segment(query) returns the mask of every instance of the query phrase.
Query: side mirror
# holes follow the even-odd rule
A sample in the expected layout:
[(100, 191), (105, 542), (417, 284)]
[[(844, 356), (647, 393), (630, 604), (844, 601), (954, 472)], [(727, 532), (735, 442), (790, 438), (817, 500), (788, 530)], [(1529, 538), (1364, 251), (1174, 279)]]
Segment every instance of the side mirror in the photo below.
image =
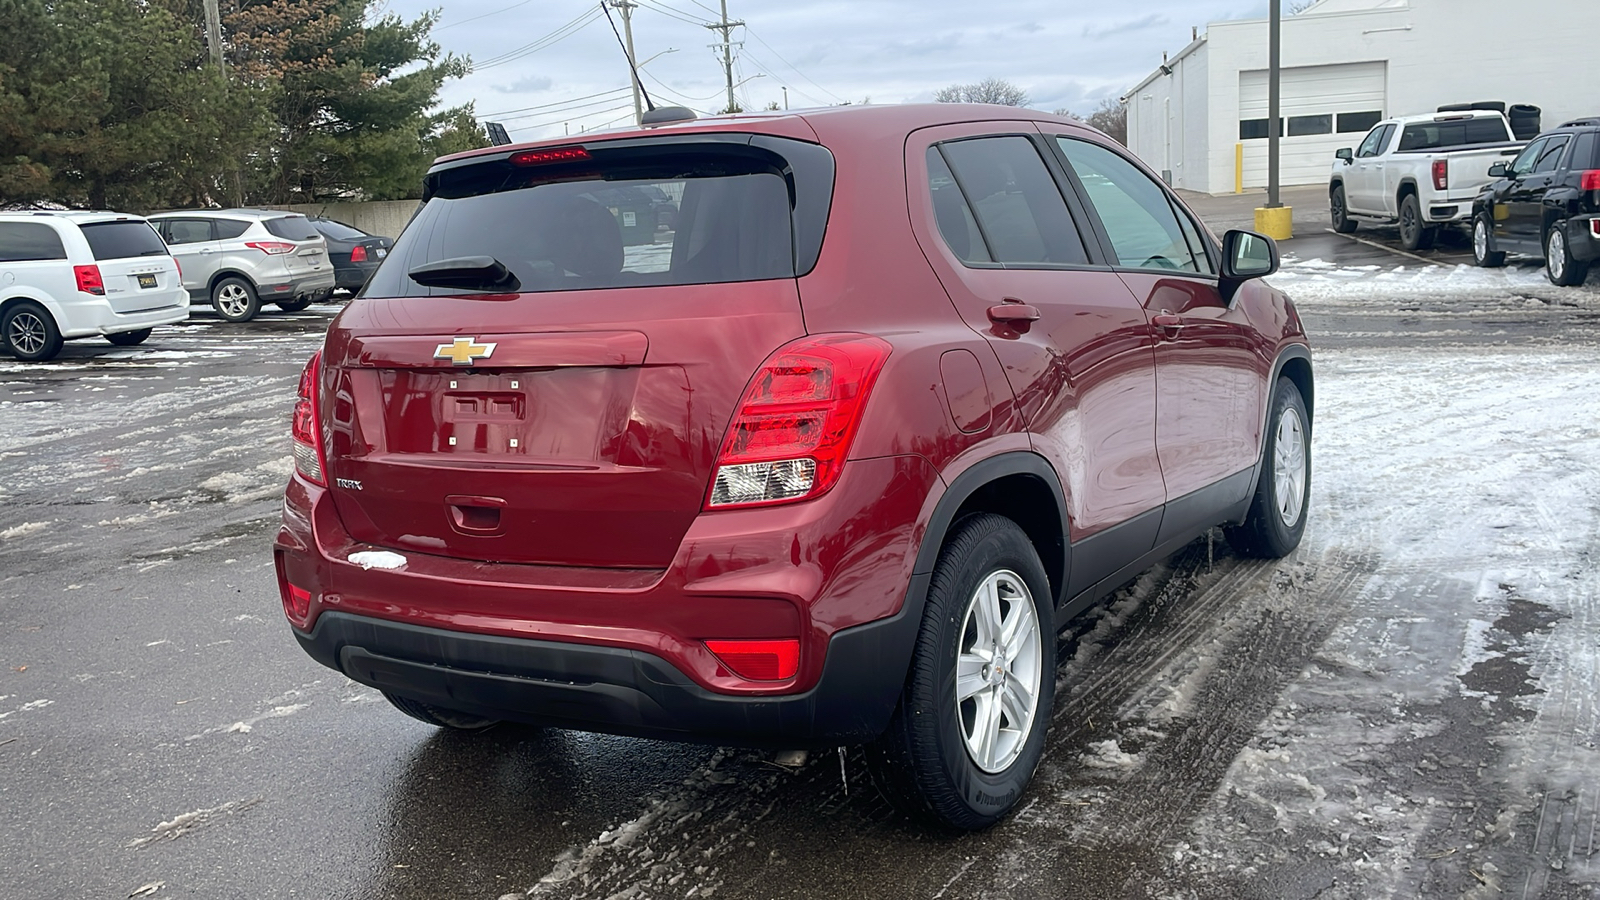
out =
[(1345, 162), (1348, 163), (1352, 162), (1354, 157), (1352, 148), (1342, 148), (1336, 151), (1336, 158)]
[(1239, 282), (1268, 276), (1278, 271), (1280, 260), (1276, 242), (1271, 238), (1257, 233), (1232, 229), (1225, 234), (1223, 242), (1223, 279), (1232, 282)]
[(1504, 178), (1508, 176), (1509, 172), (1509, 166), (1503, 162), (1498, 162), (1491, 165), (1487, 172), (1488, 177), (1495, 178)]

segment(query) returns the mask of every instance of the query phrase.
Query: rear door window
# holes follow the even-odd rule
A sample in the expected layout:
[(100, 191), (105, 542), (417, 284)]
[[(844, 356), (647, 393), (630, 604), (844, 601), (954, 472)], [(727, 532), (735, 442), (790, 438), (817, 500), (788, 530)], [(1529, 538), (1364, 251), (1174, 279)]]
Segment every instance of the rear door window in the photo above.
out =
[(67, 256), (63, 243), (57, 231), (47, 224), (34, 222), (0, 222), (0, 262), (11, 262), (65, 260)]
[[(1191, 273), (1210, 274), (1211, 268), (1203, 247), (1193, 249), (1175, 210), (1161, 186), (1111, 150), (1086, 141), (1058, 137), (1057, 142), (1099, 216), (1119, 263), (1130, 268), (1178, 270)], [(1188, 231), (1194, 233), (1192, 240), (1198, 242), (1198, 233), (1191, 222)]]
[(1088, 261), (1084, 245), (1062, 195), (1033, 142), (1021, 135), (953, 141), (938, 146), (973, 216), (990, 258), (1011, 268), (1038, 265), (1085, 265)]
[(264, 220), (264, 224), (268, 231), (278, 237), (293, 241), (308, 241), (320, 239), (319, 233), (306, 216), (288, 216)]
[(149, 223), (142, 221), (119, 221), (85, 224), (80, 226), (96, 260), (110, 260), (149, 256), (165, 256), (169, 254), (168, 247)]
[(1558, 169), (1561, 157), (1571, 139), (1567, 135), (1552, 137), (1535, 161), (1533, 172), (1537, 174), (1553, 173)]
[(526, 292), (723, 283), (788, 278), (796, 276), (790, 184), (781, 170), (740, 148), (703, 156), (666, 147), (662, 152), (626, 157), (628, 165), (606, 166), (594, 162), (517, 168), (499, 160), (441, 174), (437, 194), (429, 198), (363, 292), (367, 296), (422, 296), (462, 291), (418, 285), (407, 273), (418, 266), (452, 258), (490, 256), (505, 266)]

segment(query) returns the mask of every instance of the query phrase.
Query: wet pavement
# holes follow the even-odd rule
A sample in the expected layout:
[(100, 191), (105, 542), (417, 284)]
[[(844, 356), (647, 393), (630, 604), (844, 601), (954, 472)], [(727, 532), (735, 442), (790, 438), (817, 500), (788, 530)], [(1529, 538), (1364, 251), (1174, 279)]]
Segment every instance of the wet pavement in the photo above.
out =
[(1453, 271), (1448, 247), (1427, 263), (1342, 236), (1310, 231), (1284, 246), (1319, 355), (1317, 488), (1306, 545), (1284, 562), (1238, 560), (1221, 540), (1197, 542), (1088, 613), (1061, 636), (1058, 702), (1045, 761), (1015, 816), (984, 834), (953, 837), (902, 819), (873, 790), (858, 750), (817, 749), (802, 767), (779, 767), (770, 754), (515, 727), (469, 736), (438, 733), (303, 655), (281, 618), (269, 547), (289, 466), (287, 424), (297, 377), (337, 306), (234, 325), (201, 315), (132, 349), (80, 341), (49, 365), (0, 360), (0, 867), (7, 897), (591, 898), (704, 897), (1147, 898), (1600, 897), (1600, 741), (1596, 527), (1600, 434), (1586, 388), (1600, 339), (1600, 293), (1541, 287), (1531, 266), (1508, 270), (1505, 285), (1427, 288)]

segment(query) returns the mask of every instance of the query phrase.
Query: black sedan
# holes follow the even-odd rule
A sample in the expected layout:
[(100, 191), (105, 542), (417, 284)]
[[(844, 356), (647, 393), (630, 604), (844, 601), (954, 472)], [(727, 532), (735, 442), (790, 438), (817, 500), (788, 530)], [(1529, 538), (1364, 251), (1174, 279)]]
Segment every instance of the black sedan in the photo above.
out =
[(313, 224), (326, 240), (328, 254), (334, 266), (337, 288), (357, 291), (363, 286), (394, 244), (390, 238), (373, 235), (344, 223), (324, 217), (310, 217)]

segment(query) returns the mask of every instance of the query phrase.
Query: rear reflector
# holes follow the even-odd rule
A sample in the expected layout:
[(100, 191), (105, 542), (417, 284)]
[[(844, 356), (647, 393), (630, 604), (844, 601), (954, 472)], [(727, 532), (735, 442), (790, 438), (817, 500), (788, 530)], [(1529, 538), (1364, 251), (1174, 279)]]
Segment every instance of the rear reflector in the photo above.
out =
[(302, 372), (297, 399), (292, 418), (292, 454), (298, 473), (307, 480), (319, 486), (326, 486), (325, 475), (325, 459), (318, 413), (317, 384), (319, 378), (321, 351), (311, 357)]
[(511, 155), (510, 161), (513, 165), (524, 166), (576, 161), (584, 161), (592, 158), (587, 150), (582, 147), (562, 147), (555, 148), (524, 151)]
[(1590, 220), (1590, 229), (1591, 235), (1597, 239), (1600, 239), (1600, 218), (1595, 218)]
[(296, 620), (304, 621), (309, 614), (310, 592), (292, 584), (286, 584), (286, 593), (285, 604), (289, 611)]
[(1589, 170), (1582, 173), (1580, 185), (1580, 190), (1587, 191), (1600, 191), (1600, 170)]
[(891, 352), (890, 344), (878, 338), (860, 334), (832, 334), (803, 338), (777, 350), (756, 373), (742, 399), (724, 441), (706, 503), (707, 509), (787, 502), (813, 498), (828, 491), (838, 479), (873, 384)]
[(79, 265), (73, 269), (79, 291), (94, 295), (105, 295), (105, 290), (101, 274), (96, 265)]
[(782, 639), (778, 640), (705, 640), (706, 647), (725, 665), (741, 678), (754, 681), (780, 681), (794, 677), (798, 670), (799, 652), (799, 639)]

